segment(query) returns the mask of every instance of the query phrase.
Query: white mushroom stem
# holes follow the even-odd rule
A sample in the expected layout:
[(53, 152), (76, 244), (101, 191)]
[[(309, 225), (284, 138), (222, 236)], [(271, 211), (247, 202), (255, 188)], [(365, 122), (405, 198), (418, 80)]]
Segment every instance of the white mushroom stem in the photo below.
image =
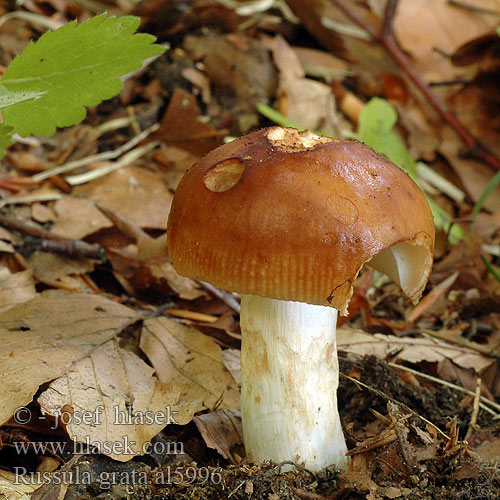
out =
[(270, 460), (278, 462), (289, 460), (304, 464), (306, 468), (315, 471), (332, 464), (343, 470), (347, 467), (346, 447), (337, 408), (338, 366), (336, 343), (336, 331), (337, 309), (297, 302), (275, 300), (251, 295), (242, 295), (241, 307), (242, 350), (241, 354), (242, 374), (241, 405), (244, 441), (248, 459), (255, 462)]

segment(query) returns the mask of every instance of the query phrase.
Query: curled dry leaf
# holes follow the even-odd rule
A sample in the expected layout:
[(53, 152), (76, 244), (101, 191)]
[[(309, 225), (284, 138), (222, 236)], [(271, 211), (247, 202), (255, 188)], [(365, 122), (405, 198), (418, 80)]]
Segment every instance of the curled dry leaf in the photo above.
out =
[(282, 37), (275, 37), (272, 46), (274, 60), (280, 72), (280, 82), (278, 92), (278, 110), (285, 115), (293, 122), (299, 124), (306, 129), (322, 131), (335, 137), (341, 136), (343, 130), (348, 130), (352, 127), (337, 110), (335, 98), (331, 87), (321, 82), (306, 78), (304, 70), (297, 55)]
[(181, 387), (180, 403), (187, 402), (193, 402), (193, 411), (218, 408), (222, 409), (239, 407), (239, 392), (236, 382), (224, 366), (222, 359), (221, 349), (212, 338), (203, 334), (197, 330), (165, 317), (147, 320), (144, 325), (141, 338), (140, 346), (150, 360), (157, 373), (158, 377), (162, 382)]
[(37, 280), (52, 287), (64, 289), (71, 291), (84, 291), (86, 288), (83, 283), (74, 277), (94, 270), (95, 261), (87, 259), (78, 259), (45, 252), (36, 252), (28, 260), (30, 266), (33, 270), (33, 274)]
[(241, 414), (239, 409), (232, 410), (222, 410), (194, 417), (194, 421), (207, 446), (218, 451), (227, 460), (234, 464), (238, 463), (238, 459), (234, 456), (235, 448), (237, 455), (242, 456), (241, 448), (243, 444), (243, 437), (241, 425)]
[(389, 355), (397, 360), (407, 361), (413, 363), (418, 363), (423, 361), (440, 363), (447, 359), (460, 367), (480, 373), (485, 369), (493, 364), (494, 360), (469, 349), (445, 343), (436, 339), (424, 338), (401, 338), (389, 335), (375, 334), (368, 334), (360, 330), (340, 327), (337, 331), (337, 343), (339, 350), (349, 351), (362, 355), (373, 355), (385, 360)]
[(241, 385), (241, 351), (238, 349), (225, 349), (222, 353), (222, 357), (224, 365), (230, 372), (238, 385)]
[(6, 422), (18, 407), (28, 404), (41, 385), (63, 375), (78, 361), (86, 357), (98, 347), (108, 341), (136, 318), (136, 312), (101, 296), (86, 294), (73, 294), (61, 291), (49, 291), (39, 294), (36, 298), (12, 308), (0, 315), (0, 334), (2, 338), (3, 349), (0, 353), (0, 375), (2, 379), (2, 390), (0, 394), (0, 423)]
[[(427, 81), (448, 81), (459, 80), (464, 74), (463, 70), (454, 66), (451, 61), (449, 55), (453, 54), (463, 43), (493, 31), (498, 24), (498, 16), (481, 13), (468, 9), (466, 4), (476, 6), (477, 2), (463, 2), (463, 7), (453, 5), (447, 0), (400, 0), (394, 21), (395, 35), (403, 48), (412, 55), (414, 61), (422, 75)], [(500, 6), (495, 0), (482, 6), (500, 14)], [(454, 91), (453, 87), (449, 87), (449, 91)]]
[[(143, 455), (150, 440), (165, 426), (186, 420), (181, 408), (176, 406), (180, 392), (173, 386), (161, 383), (153, 375), (154, 369), (149, 366), (136, 355), (119, 347), (115, 338), (99, 347), (85, 358), (77, 362), (60, 377), (52, 382), (46, 391), (41, 394), (38, 400), (43, 412), (56, 416), (62, 411), (80, 415), (92, 415), (92, 422), (86, 425), (74, 419), (68, 419), (67, 431), (73, 440), (84, 443), (88, 442), (95, 443), (98, 449), (102, 446), (103, 453), (119, 461), (126, 461), (137, 455)], [(113, 449), (108, 451), (109, 444), (113, 444)]]
[(154, 260), (146, 263), (139, 269), (134, 278), (133, 282), (135, 288), (143, 290), (154, 290), (166, 295), (172, 290), (182, 299), (189, 300), (193, 300), (207, 295), (195, 281), (179, 275), (175, 270), (170, 262), (166, 260)]
[(223, 136), (210, 124), (200, 120), (200, 111), (196, 103), (196, 98), (184, 90), (177, 88), (174, 92), (166, 112), (162, 120), (161, 127), (156, 133), (157, 137), (168, 144), (183, 149), (185, 149), (194, 154), (201, 155), (205, 154), (221, 144)]
[(15, 273), (11, 273), (7, 268), (0, 268), (0, 312), (4, 312), (18, 304), (26, 302), (34, 297), (36, 293), (32, 272), (28, 270)]
[(39, 484), (26, 484), (19, 480), (19, 478), (12, 472), (2, 469), (0, 472), (0, 497), (6, 500), (30, 500), (31, 494), (38, 488)]

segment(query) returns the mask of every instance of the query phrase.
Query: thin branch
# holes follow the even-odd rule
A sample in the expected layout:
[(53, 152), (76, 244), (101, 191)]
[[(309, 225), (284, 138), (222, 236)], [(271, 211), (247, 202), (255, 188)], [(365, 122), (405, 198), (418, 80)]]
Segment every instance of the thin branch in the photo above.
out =
[(0, 226), (8, 228), (22, 233), (38, 239), (39, 243), (40, 249), (47, 252), (63, 254), (71, 257), (80, 258), (90, 258), (104, 261), (106, 258), (105, 250), (99, 245), (95, 244), (90, 244), (82, 240), (69, 239), (50, 232), (31, 222), (13, 218), (10, 218), (0, 214)]
[(493, 153), (460, 122), (453, 112), (449, 111), (446, 105), (434, 92), (399, 46), (392, 32), (392, 25), (397, 5), (397, 0), (389, 0), (386, 8), (383, 29), (379, 32), (375, 30), (371, 24), (367, 22), (342, 0), (332, 0), (330, 1), (352, 21), (365, 30), (377, 41), (382, 45), (398, 65), (408, 76), (415, 85), (423, 94), (441, 117), (460, 137), (468, 150), (468, 154), (478, 160), (482, 161), (496, 170), (500, 170), (500, 159)]
[(376, 394), (383, 399), (391, 402), (396, 404), (401, 407), (406, 411), (417, 417), (424, 422), (428, 424), (436, 430), (440, 434), (447, 439), (451, 438), (437, 426), (414, 410), (413, 410), (405, 404), (389, 396), (378, 389), (362, 382), (359, 380), (341, 372), (339, 372), (339, 375), (349, 380), (355, 384), (360, 386)]
[[(416, 376), (429, 380), (441, 385), (460, 392), (467, 394), (471, 396), (475, 396), (475, 392), (447, 381), (424, 373), (396, 363), (388, 362), (389, 366), (398, 370), (409, 372)], [(499, 405), (485, 396), (479, 395), (479, 406), (485, 411), (489, 413), (496, 419), (500, 418), (500, 414), (493, 411), (487, 405), (491, 406), (500, 412), (500, 405)]]

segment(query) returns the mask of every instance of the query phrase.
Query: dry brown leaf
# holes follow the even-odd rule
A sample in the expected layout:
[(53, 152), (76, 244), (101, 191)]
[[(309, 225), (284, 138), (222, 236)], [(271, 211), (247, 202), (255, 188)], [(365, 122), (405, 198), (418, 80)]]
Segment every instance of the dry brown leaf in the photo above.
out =
[(60, 255), (44, 252), (35, 252), (28, 260), (30, 266), (36, 279), (41, 282), (56, 288), (62, 288), (71, 291), (84, 291), (87, 289), (81, 281), (74, 278), (73, 276), (84, 274), (93, 270), (96, 262), (86, 259), (80, 259), (67, 257)]
[[(464, 188), (474, 201), (478, 200), (493, 175), (492, 171), (483, 163), (471, 159), (463, 158), (462, 154), (463, 148), (463, 144), (453, 131), (446, 127), (442, 129), (443, 139), (439, 150), (447, 159), (459, 177), (463, 184)], [(496, 212), (500, 212), (500, 187), (497, 187), (493, 193), (486, 199), (484, 206), (490, 210)]]
[[(228, 96), (220, 100), (222, 105), (231, 108), (231, 113), (237, 118), (239, 127), (242, 133), (248, 132), (251, 127), (258, 126), (259, 122), (258, 115), (255, 110), (255, 102), (270, 102), (275, 93), (276, 87), (276, 72), (265, 44), (260, 41), (246, 36), (240, 33), (216, 36), (197, 36), (189, 35), (185, 37), (183, 47), (190, 56), (191, 60), (201, 61), (204, 66), (204, 72), (208, 77), (212, 85), (214, 96)], [(173, 126), (179, 126), (179, 116), (173, 116), (174, 121)], [(184, 123), (180, 129), (185, 129)]]
[(483, 461), (493, 463), (500, 463), (500, 437), (491, 436), (491, 438), (483, 441), (482, 443), (477, 446), (473, 447), (474, 452), (476, 452), (480, 456)]
[(389, 357), (413, 363), (418, 363), (423, 361), (439, 363), (446, 359), (465, 369), (472, 369), (479, 373), (494, 363), (494, 360), (467, 348), (448, 344), (433, 338), (399, 338), (394, 336), (378, 334), (368, 334), (360, 330), (340, 327), (337, 331), (337, 344), (340, 350), (352, 352), (362, 355), (373, 355), (382, 359)]
[(15, 249), (12, 244), (11, 244), (6, 241), (0, 240), (0, 252), (7, 253), (14, 253), (15, 251)]
[(166, 295), (171, 288), (181, 299), (189, 300), (193, 300), (207, 295), (194, 280), (179, 275), (175, 270), (171, 262), (164, 259), (165, 260), (154, 260), (146, 263), (136, 274), (133, 281), (135, 287), (144, 290), (156, 290)]
[(56, 216), (53, 210), (49, 207), (41, 203), (34, 203), (31, 207), (31, 214), (34, 221), (41, 223), (52, 222), (56, 220)]
[(224, 366), (222, 359), (221, 349), (212, 338), (203, 334), (197, 330), (165, 317), (146, 320), (142, 333), (140, 346), (150, 360), (157, 373), (158, 377), (162, 382), (181, 387), (180, 402), (193, 402), (196, 406), (194, 410), (234, 408), (239, 407), (239, 392), (236, 382)]
[[(168, 216), (172, 199), (172, 195), (167, 188), (160, 173), (138, 166), (132, 165), (116, 171), (108, 175), (77, 187), (74, 191), (75, 196), (87, 198), (95, 203), (99, 203), (125, 217), (141, 228), (166, 229)], [(108, 223), (110, 225), (109, 221), (101, 214)]]
[(4, 312), (16, 305), (26, 302), (31, 299), (36, 295), (35, 284), (31, 270), (27, 270), (15, 273), (10, 273), (9, 269), (1, 267), (0, 270), (0, 312)]
[[(194, 421), (200, 433), (208, 447), (217, 450), (220, 455), (234, 464), (238, 463), (233, 455), (235, 448), (243, 446), (243, 437), (241, 423), (241, 412), (236, 408), (235, 410), (222, 410), (194, 417)], [(241, 457), (241, 451), (239, 450), (239, 454)]]
[(370, 491), (367, 497), (367, 500), (375, 500), (379, 498), (376, 492), (378, 487), (371, 477), (376, 462), (372, 459), (371, 452), (367, 452), (353, 456), (346, 473), (342, 474), (343, 479), (351, 485), (355, 491)]
[[(77, 362), (60, 377), (51, 383), (47, 390), (42, 393), (38, 399), (42, 412), (55, 416), (63, 414), (68, 415), (67, 430), (73, 441), (97, 443), (97, 447), (102, 446), (103, 453), (119, 461), (126, 461), (137, 455), (143, 455), (152, 437), (168, 424), (175, 424), (187, 419), (176, 405), (179, 398), (179, 392), (175, 387), (160, 383), (153, 375), (154, 370), (133, 353), (121, 349), (114, 338), (98, 348), (87, 357)], [(78, 422), (76, 416), (91, 415), (90, 424)], [(111, 445), (113, 449), (108, 451), (104, 448)]]
[(319, 75), (323, 76), (326, 81), (328, 81), (333, 78), (340, 80), (350, 75), (351, 71), (347, 62), (327, 52), (315, 49), (300, 47), (292, 47), (297, 56), (302, 67), (303, 67), (306, 74)]
[(167, 146), (167, 145), (155, 152), (154, 157), (157, 162), (167, 167), (167, 170), (164, 175), (164, 180), (171, 191), (175, 191), (179, 182), (186, 172), (200, 157), (187, 151), (171, 146)]
[(222, 357), (224, 365), (230, 372), (235, 380), (240, 387), (241, 383), (241, 351), (238, 349), (225, 349), (222, 353)]
[(280, 72), (280, 83), (278, 93), (278, 109), (294, 123), (310, 130), (320, 130), (335, 137), (341, 136), (343, 130), (348, 130), (352, 128), (349, 122), (345, 120), (337, 109), (335, 98), (331, 86), (304, 77), (305, 73), (297, 55), (282, 37), (276, 37), (273, 41), (273, 54), (274, 60)]
[(101, 296), (89, 294), (74, 294), (61, 291), (47, 291), (26, 303), (15, 306), (0, 315), (0, 332), (3, 348), (0, 354), (0, 375), (2, 379), (2, 390), (0, 394), (0, 423), (6, 422), (17, 408), (29, 403), (40, 385), (63, 375), (76, 362), (86, 357), (98, 347), (112, 338), (136, 317), (136, 313), (130, 309)]
[(7, 500), (31, 500), (31, 493), (39, 487), (39, 484), (26, 484), (17, 477), (16, 474), (6, 470), (0, 469), (0, 498)]
[[(492, 32), (498, 24), (498, 18), (493, 15), (480, 14), (469, 9), (457, 7), (446, 0), (399, 0), (394, 23), (395, 34), (402, 48), (412, 55), (418, 69), (426, 81), (445, 81), (460, 80), (464, 73), (462, 69), (453, 66), (449, 57), (464, 43), (485, 34)], [(476, 7), (480, 7), (500, 13), (500, 2), (496, 0), (477, 0), (471, 3)]]
[(194, 154), (203, 155), (222, 144), (222, 140), (223, 136), (210, 124), (200, 120), (200, 111), (196, 103), (196, 98), (189, 93), (182, 89), (177, 88), (174, 92), (166, 112), (162, 120), (161, 127), (155, 134), (159, 139), (173, 146), (184, 149)]
[(54, 203), (54, 210), (57, 217), (52, 228), (53, 233), (66, 238), (81, 239), (104, 228), (112, 227), (112, 223), (96, 208), (94, 202), (84, 199), (71, 196), (65, 196)]

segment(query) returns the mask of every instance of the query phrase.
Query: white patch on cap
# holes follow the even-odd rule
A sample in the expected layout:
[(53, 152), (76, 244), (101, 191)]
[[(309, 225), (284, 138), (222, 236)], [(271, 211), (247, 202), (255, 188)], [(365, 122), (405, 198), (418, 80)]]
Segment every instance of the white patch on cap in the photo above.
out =
[(320, 136), (309, 131), (300, 132), (296, 129), (279, 127), (271, 127), (266, 134), (267, 138), (273, 146), (287, 152), (296, 152), (313, 149), (318, 145), (333, 142), (336, 140), (326, 137)]

